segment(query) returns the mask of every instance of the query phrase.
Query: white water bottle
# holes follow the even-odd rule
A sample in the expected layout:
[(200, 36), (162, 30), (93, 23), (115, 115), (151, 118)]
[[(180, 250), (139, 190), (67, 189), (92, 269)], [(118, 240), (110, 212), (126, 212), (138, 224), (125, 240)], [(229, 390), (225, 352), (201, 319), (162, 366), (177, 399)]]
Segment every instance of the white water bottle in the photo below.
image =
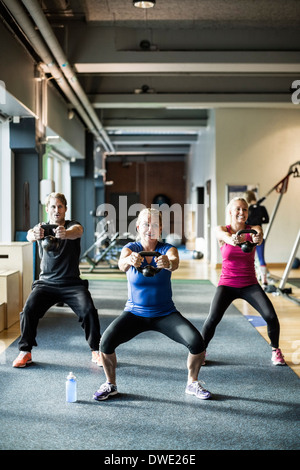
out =
[(76, 378), (72, 372), (71, 371), (67, 377), (66, 386), (66, 401), (69, 402), (76, 402), (77, 400), (77, 385)]

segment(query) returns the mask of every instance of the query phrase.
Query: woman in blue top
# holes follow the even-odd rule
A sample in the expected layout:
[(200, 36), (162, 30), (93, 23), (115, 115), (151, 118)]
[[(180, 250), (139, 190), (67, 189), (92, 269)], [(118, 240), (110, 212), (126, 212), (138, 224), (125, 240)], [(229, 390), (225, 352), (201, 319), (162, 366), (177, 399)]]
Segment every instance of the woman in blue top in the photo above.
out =
[[(160, 211), (153, 209), (145, 209), (140, 212), (137, 222), (138, 241), (127, 244), (122, 250), (119, 262), (119, 269), (127, 273), (128, 285), (128, 299), (123, 313), (111, 323), (102, 336), (100, 347), (106, 381), (94, 394), (94, 399), (99, 401), (107, 399), (111, 395), (117, 395), (116, 376), (116, 357), (115, 350), (119, 345), (128, 341), (144, 331), (154, 330), (164, 334), (176, 342), (184, 344), (189, 350), (187, 363), (188, 373), (188, 380), (185, 392), (201, 399), (208, 399), (212, 395), (201, 386), (198, 380), (199, 371), (203, 360), (205, 347), (203, 339), (199, 331), (185, 318), (177, 311), (172, 299), (171, 278), (171, 272), (177, 269), (179, 265), (179, 258), (177, 249), (173, 246), (159, 241), (162, 230), (162, 220)], [(151, 277), (144, 276), (141, 270), (147, 265), (160, 269), (157, 274)], [(159, 256), (140, 256), (142, 251), (159, 253)]]

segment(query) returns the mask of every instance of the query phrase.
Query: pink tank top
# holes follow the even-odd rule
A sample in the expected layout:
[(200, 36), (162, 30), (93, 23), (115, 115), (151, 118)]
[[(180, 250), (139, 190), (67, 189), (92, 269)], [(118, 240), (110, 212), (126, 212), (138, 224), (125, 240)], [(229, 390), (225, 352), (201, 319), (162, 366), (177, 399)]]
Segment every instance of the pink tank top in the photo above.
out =
[[(259, 283), (258, 282), (255, 271), (255, 247), (251, 253), (244, 253), (240, 247), (227, 244), (225, 244), (220, 248), (222, 256), (222, 270), (218, 285), (224, 285), (239, 288)], [(226, 226), (229, 233), (231, 233), (231, 228), (230, 225)], [(251, 234), (246, 234), (248, 240), (251, 240)], [(247, 226), (246, 228), (251, 228)]]

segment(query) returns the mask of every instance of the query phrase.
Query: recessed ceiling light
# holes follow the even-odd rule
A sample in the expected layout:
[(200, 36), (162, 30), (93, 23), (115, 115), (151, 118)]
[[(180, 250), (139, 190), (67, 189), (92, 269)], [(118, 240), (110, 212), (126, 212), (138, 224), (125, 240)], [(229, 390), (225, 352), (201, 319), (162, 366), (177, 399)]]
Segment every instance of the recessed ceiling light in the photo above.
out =
[(138, 8), (142, 8), (144, 9), (151, 8), (155, 6), (155, 0), (149, 1), (141, 1), (133, 0), (133, 5)]

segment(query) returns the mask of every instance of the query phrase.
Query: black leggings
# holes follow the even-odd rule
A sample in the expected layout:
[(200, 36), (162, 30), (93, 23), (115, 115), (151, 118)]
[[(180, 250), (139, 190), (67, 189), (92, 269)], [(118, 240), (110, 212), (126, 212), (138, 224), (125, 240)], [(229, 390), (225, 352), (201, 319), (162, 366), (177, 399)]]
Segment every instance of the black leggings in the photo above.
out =
[(171, 339), (186, 346), (191, 354), (198, 354), (204, 351), (205, 347), (203, 339), (199, 331), (185, 318), (177, 311), (165, 316), (152, 318), (137, 316), (125, 310), (121, 315), (112, 322), (105, 331), (101, 339), (100, 348), (101, 352), (108, 354), (112, 354), (119, 345), (128, 341), (139, 334), (143, 332), (151, 330), (159, 332), (165, 335)]
[(278, 318), (271, 302), (259, 284), (256, 284), (241, 288), (237, 288), (225, 286), (218, 286), (214, 297), (212, 301), (209, 314), (204, 324), (202, 333), (206, 347), (207, 347), (215, 332), (217, 326), (221, 320), (226, 310), (233, 301), (238, 298), (245, 300), (261, 314), (262, 318), (266, 321), (268, 334), (272, 347), (278, 348), (279, 344), (279, 338), (280, 328)]

